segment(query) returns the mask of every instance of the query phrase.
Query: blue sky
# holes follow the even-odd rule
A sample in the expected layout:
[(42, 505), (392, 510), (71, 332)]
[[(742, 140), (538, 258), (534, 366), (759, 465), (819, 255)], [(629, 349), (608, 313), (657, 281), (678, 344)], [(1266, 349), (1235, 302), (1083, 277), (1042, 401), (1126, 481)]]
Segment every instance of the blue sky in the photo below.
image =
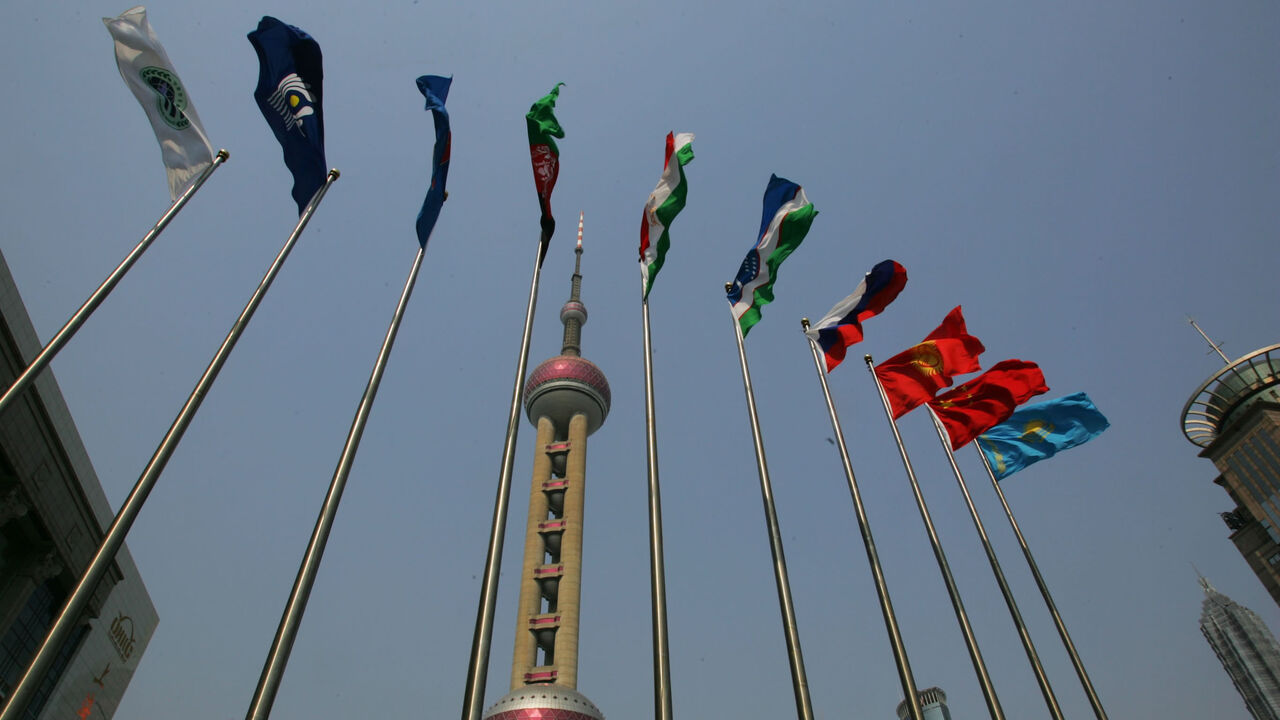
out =
[[(1185, 321), (1191, 313), (1233, 358), (1277, 340), (1276, 300), (1280, 10), (1265, 2), (894, 3), (428, 3), (411, 0), (369, 7), (303, 2), (152, 5), (148, 12), (214, 142), (232, 155), (52, 365), (109, 497), (120, 503), (297, 217), (280, 151), (252, 99), (258, 62), (245, 36), (265, 13), (308, 30), (324, 48), (327, 157), (342, 173), (226, 366), (128, 540), (162, 619), (121, 708), (121, 717), (229, 718), (244, 712), (354, 411), (415, 250), (413, 222), (428, 181), (432, 126), (413, 81), (421, 73), (452, 75), (453, 158), (446, 203), (377, 401), (275, 710), (276, 717), (450, 715), (459, 711), (538, 220), (522, 114), (561, 80), (561, 176), (552, 202), (561, 225), (545, 267), (531, 362), (559, 352), (558, 306), (568, 297), (573, 216), (586, 211), (584, 354), (609, 374), (613, 413), (589, 445), (580, 688), (614, 719), (652, 714), (639, 282), (635, 258), (641, 209), (659, 174), (666, 132), (696, 132), (688, 207), (673, 225), (673, 250), (651, 296), (676, 714), (771, 719), (794, 711), (729, 312), (721, 290), (751, 245), (770, 172), (800, 182), (820, 212), (805, 243), (781, 269), (774, 302), (747, 341), (815, 707), (820, 716), (892, 717), (900, 689), (799, 317), (819, 317), (886, 257), (904, 264), (911, 281), (854, 352), (884, 359), (920, 339), (957, 303), (986, 347), (985, 366), (1010, 356), (1040, 362), (1054, 397), (1084, 389), (1113, 422), (1102, 438), (1015, 477), (1005, 489), (1111, 717), (1248, 717), (1196, 625), (1202, 596), (1192, 566), (1276, 628), (1280, 613), (1233, 547), (1217, 514), (1232, 505), (1179, 427), (1182, 403), (1220, 364)], [(118, 74), (102, 18), (125, 6), (54, 1), (9, 8), (0, 116), (7, 180), (3, 250), (42, 338), (48, 338), (168, 205), (163, 169), (149, 125)], [(830, 377), (918, 684), (945, 688), (955, 717), (982, 717), (981, 697), (869, 378), (860, 362), (848, 362)], [(901, 426), (1008, 716), (1043, 715), (1042, 701), (927, 417), (915, 412)], [(959, 458), (1067, 716), (1089, 717), (1088, 705), (971, 449)], [(522, 527), (513, 518), (506, 547), (488, 700), (506, 693)], [(522, 427), (512, 517), (525, 505), (533, 432)]]

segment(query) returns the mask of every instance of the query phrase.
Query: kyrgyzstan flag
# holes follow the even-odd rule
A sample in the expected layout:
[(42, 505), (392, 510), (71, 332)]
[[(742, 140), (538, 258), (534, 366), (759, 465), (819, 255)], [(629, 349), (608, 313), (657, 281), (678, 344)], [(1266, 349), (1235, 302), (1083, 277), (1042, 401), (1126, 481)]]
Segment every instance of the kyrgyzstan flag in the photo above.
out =
[(977, 357), (986, 349), (977, 338), (968, 334), (960, 305), (949, 313), (941, 324), (920, 343), (896, 355), (877, 366), (875, 371), (889, 398), (895, 419), (933, 398), (939, 390), (952, 385), (952, 376), (976, 372), (981, 369)]
[(1015, 359), (1000, 362), (981, 375), (931, 400), (929, 404), (946, 428), (953, 450), (957, 450), (991, 428), (1007, 420), (1018, 406), (1035, 396), (1048, 391), (1043, 374), (1036, 363)]

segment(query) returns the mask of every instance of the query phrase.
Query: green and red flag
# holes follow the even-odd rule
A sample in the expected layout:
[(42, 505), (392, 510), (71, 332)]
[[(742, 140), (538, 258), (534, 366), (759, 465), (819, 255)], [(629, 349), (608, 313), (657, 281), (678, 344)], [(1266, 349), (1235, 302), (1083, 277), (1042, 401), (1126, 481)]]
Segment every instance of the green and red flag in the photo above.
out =
[(664, 170), (659, 182), (646, 203), (642, 219), (639, 255), (644, 288), (642, 297), (647, 298), (657, 273), (661, 268), (670, 245), (669, 228), (676, 215), (685, 207), (687, 195), (687, 184), (683, 167), (694, 158), (692, 144), (694, 133), (669, 133), (666, 139)]
[(554, 115), (554, 110), (560, 87), (564, 84), (559, 82), (551, 92), (534, 103), (526, 116), (532, 166), (541, 214), (540, 222), (541, 230), (539, 265), (545, 256), (550, 239), (554, 233), (555, 223), (551, 209), (551, 195), (558, 177), (559, 165), (559, 151), (554, 138), (565, 138), (565, 132)]
[(1036, 363), (1015, 359), (999, 362), (983, 374), (929, 401), (930, 405), (947, 431), (953, 450), (957, 450), (991, 428), (1007, 420), (1019, 406), (1035, 396), (1049, 391), (1042, 372)]
[(946, 317), (942, 323), (920, 343), (896, 355), (877, 366), (875, 371), (889, 398), (895, 419), (933, 398), (940, 389), (953, 385), (952, 376), (976, 372), (981, 369), (977, 357), (986, 349), (977, 338), (968, 334), (961, 308), (957, 306)]

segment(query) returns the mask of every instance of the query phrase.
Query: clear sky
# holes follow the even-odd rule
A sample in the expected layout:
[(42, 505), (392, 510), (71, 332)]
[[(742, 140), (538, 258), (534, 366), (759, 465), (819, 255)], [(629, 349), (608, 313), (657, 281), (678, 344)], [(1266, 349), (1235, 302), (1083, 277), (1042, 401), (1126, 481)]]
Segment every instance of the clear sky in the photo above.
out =
[[(433, 130), (413, 80), (422, 73), (453, 75), (450, 191), (357, 460), (274, 714), (278, 717), (453, 717), (459, 711), (538, 223), (522, 114), (560, 80), (561, 172), (553, 203), (560, 225), (544, 273), (531, 362), (559, 352), (558, 308), (568, 295), (574, 217), (586, 211), (584, 352), (612, 381), (613, 413), (589, 445), (580, 688), (614, 720), (652, 716), (643, 393), (637, 248), (641, 207), (658, 178), (667, 131), (696, 132), (688, 206), (673, 226), (673, 248), (651, 298), (676, 716), (765, 720), (795, 713), (724, 283), (752, 244), (770, 172), (801, 182), (820, 212), (806, 242), (782, 268), (774, 302), (747, 341), (815, 707), (820, 717), (891, 718), (901, 692), (800, 318), (818, 318), (876, 262), (891, 257), (906, 266), (911, 282), (831, 380), (918, 684), (944, 688), (956, 718), (982, 718), (984, 705), (861, 354), (884, 358), (918, 341), (959, 303), (990, 364), (1010, 356), (1040, 362), (1054, 396), (1086, 390), (1113, 423), (1102, 438), (1014, 477), (1005, 489), (1112, 718), (1247, 718), (1246, 709), (1196, 627), (1202, 598), (1192, 563), (1222, 591), (1280, 628), (1280, 613), (1234, 548), (1217, 514), (1233, 505), (1179, 429), (1182, 403), (1220, 363), (1185, 321), (1192, 313), (1233, 358), (1276, 341), (1280, 165), (1280, 11), (1273, 2), (1115, 2), (545, 3), (251, 3), (155, 4), (149, 14), (214, 142), (232, 155), (52, 366), (110, 499), (121, 502), (297, 217), (279, 148), (251, 97), (259, 68), (246, 36), (264, 12), (308, 30), (324, 48), (328, 161), (343, 171), (186, 434), (128, 541), (162, 619), (120, 710), (120, 717), (216, 719), (243, 716), (365, 381), (416, 248), (413, 223), (426, 188)], [(49, 337), (169, 204), (158, 148), (142, 112), (120, 79), (102, 18), (126, 6), (61, 0), (10, 5), (0, 55), (0, 133), (6, 177), (0, 243), (42, 339)], [(1008, 717), (1047, 714), (930, 423), (917, 411), (901, 425)], [(1090, 717), (1088, 706), (972, 449), (959, 458), (1067, 716)], [(533, 432), (521, 431), (487, 699), (506, 693)]]

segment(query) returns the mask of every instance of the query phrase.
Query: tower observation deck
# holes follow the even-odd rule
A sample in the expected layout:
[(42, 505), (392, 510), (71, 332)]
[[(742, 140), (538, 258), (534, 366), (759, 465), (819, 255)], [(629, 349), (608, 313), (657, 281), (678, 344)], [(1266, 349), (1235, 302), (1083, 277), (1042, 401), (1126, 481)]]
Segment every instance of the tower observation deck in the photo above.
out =
[(587, 438), (602, 426), (610, 410), (611, 394), (606, 376), (595, 364), (581, 357), (581, 334), (588, 315), (581, 298), (582, 221), (580, 217), (571, 295), (559, 314), (565, 330), (560, 354), (543, 362), (531, 372), (524, 390), (524, 405), (528, 418), (537, 430), (526, 531), (509, 693), (486, 711), (484, 720), (604, 720), (602, 712), (576, 689)]
[(1280, 605), (1280, 344), (1261, 348), (1233, 361), (1224, 360), (1225, 366), (1197, 388), (1184, 407), (1182, 418), (1183, 431), (1189, 441), (1201, 448), (1200, 455), (1211, 460), (1220, 474), (1214, 481), (1226, 490), (1237, 507), (1220, 515), (1231, 531), (1230, 538), (1276, 602)]

